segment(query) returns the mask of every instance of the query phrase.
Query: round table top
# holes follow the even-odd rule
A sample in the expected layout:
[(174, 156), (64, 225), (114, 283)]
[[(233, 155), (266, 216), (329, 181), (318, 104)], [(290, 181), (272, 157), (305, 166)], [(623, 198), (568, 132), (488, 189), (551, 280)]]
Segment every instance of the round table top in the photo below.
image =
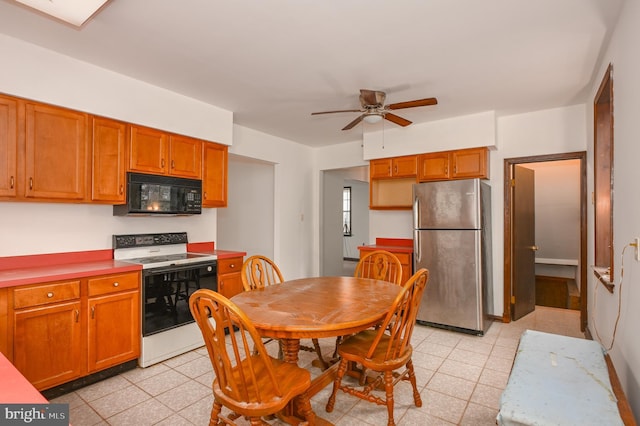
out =
[(276, 338), (289, 338), (293, 339), (330, 337), (350, 334), (371, 327), (383, 319), (402, 288), (395, 284), (384, 281), (370, 279), (349, 277), (313, 277), (288, 281), (258, 290), (243, 292), (232, 297), (232, 301), (247, 315), (262, 336)]

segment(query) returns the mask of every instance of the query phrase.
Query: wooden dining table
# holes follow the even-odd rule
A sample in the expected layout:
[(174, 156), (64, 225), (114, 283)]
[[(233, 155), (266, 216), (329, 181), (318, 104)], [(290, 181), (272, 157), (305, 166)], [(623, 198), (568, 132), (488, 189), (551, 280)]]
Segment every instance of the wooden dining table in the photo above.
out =
[[(317, 277), (297, 279), (266, 287), (262, 289), (244, 292), (233, 296), (231, 300), (247, 315), (261, 336), (280, 339), (283, 344), (284, 359), (288, 362), (297, 363), (300, 346), (300, 339), (336, 337), (356, 333), (373, 326), (384, 318), (401, 289), (398, 285), (384, 281), (364, 278), (334, 276), (336, 277)], [(309, 396), (314, 395), (333, 381), (338, 364), (336, 363), (312, 380)], [(318, 418), (320, 425), (325, 422)]]

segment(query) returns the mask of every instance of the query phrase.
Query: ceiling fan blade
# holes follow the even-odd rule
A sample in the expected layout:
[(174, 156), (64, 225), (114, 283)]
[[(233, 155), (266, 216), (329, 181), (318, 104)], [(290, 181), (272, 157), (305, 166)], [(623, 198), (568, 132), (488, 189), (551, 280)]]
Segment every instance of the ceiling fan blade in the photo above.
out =
[(352, 128), (358, 124), (363, 120), (364, 116), (364, 115), (365, 114), (361, 115), (347, 125), (341, 130), (348, 130)]
[(374, 106), (379, 105), (381, 108), (385, 101), (386, 95), (384, 92), (365, 89), (360, 89), (360, 101), (363, 108), (370, 106)]
[(438, 100), (435, 98), (427, 98), (425, 99), (415, 100), (391, 104), (386, 106), (385, 109), (394, 110), (408, 108), (427, 106), (436, 105)]
[(315, 115), (326, 114), (334, 113), (351, 112), (363, 112), (362, 110), (358, 109), (351, 109), (349, 110), (339, 110), (331, 111), (315, 112), (311, 113), (311, 115)]
[(412, 122), (394, 114), (388, 113), (387, 112), (384, 116), (385, 119), (403, 127), (405, 127), (412, 123)]

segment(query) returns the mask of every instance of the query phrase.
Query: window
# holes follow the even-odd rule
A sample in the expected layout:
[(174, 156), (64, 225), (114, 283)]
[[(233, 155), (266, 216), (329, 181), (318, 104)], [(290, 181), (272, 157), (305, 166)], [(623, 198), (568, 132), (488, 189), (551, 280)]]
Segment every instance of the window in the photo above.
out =
[(351, 236), (351, 228), (352, 230), (351, 223), (351, 187), (344, 187), (343, 190), (343, 236)]
[(609, 281), (613, 281), (614, 272), (613, 257), (613, 151), (614, 147), (613, 124), (613, 94), (612, 65), (610, 64), (606, 71), (599, 89), (594, 100), (594, 191), (595, 221), (595, 259), (596, 273), (605, 284)]

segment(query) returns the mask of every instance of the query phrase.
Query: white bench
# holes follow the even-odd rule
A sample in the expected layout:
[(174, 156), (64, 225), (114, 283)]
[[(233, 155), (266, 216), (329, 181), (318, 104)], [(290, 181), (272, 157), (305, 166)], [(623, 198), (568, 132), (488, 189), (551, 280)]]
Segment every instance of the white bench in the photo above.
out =
[(612, 426), (624, 424), (618, 408), (617, 399), (611, 384), (604, 349), (598, 342), (529, 330), (522, 334), (509, 379), (500, 401), (500, 409), (497, 419), (498, 425), (603, 425)]

